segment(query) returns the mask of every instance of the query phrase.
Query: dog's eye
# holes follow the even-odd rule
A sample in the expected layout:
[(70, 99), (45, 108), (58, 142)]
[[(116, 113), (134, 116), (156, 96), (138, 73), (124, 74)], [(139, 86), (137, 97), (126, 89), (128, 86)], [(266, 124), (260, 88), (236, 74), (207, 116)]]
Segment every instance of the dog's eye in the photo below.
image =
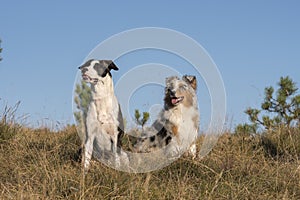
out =
[(166, 93), (170, 93), (171, 91), (171, 89), (170, 88), (166, 88), (165, 91)]
[(179, 87), (181, 88), (179, 89), (183, 90), (187, 90), (189, 88), (185, 85), (183, 85)]

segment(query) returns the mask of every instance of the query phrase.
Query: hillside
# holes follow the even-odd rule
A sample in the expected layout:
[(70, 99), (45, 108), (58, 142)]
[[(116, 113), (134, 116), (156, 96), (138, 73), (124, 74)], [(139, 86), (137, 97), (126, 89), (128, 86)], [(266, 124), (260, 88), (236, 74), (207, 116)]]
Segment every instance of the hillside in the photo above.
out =
[[(224, 133), (211, 153), (202, 160), (193, 160), (188, 157), (183, 157), (164, 169), (147, 174), (132, 174), (121, 172), (105, 167), (99, 162), (93, 162), (90, 172), (84, 178), (78, 154), (80, 143), (75, 127), (69, 126), (58, 132), (54, 132), (47, 129), (30, 129), (14, 123), (9, 123), (2, 120), (0, 126), (0, 198), (5, 199), (300, 199), (300, 129), (279, 130), (275, 133), (267, 133), (262, 136), (255, 136)], [(198, 144), (201, 145), (201, 137)]]

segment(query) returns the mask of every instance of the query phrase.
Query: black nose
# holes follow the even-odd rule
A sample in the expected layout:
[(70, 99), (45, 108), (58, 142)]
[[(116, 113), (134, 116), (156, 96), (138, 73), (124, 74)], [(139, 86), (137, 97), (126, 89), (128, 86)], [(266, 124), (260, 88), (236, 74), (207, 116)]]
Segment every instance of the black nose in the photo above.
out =
[(87, 67), (84, 65), (82, 65), (77, 68), (81, 70)]
[(88, 69), (84, 67), (80, 67), (77, 69), (80, 69), (82, 73), (84, 73), (88, 71)]
[(175, 96), (176, 92), (177, 91), (173, 90), (169, 89), (169, 92), (170, 96)]

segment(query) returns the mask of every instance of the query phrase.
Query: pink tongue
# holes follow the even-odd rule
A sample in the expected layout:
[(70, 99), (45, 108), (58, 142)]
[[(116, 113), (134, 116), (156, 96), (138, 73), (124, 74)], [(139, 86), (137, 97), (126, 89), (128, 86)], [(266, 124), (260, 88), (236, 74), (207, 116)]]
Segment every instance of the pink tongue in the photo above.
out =
[(172, 98), (171, 100), (172, 104), (176, 104), (177, 102), (177, 98)]

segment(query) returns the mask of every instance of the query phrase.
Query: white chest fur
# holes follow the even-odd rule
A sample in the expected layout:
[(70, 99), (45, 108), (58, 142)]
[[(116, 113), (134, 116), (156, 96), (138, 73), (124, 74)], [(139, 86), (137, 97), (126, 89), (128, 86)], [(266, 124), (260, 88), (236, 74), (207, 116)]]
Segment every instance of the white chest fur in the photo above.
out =
[(112, 82), (110, 83), (105, 83), (105, 85), (101, 82), (98, 83), (92, 87), (92, 96), (93, 100), (90, 104), (88, 113), (87, 118), (87, 123), (89, 124), (93, 124), (93, 125), (89, 127), (96, 127), (93, 129), (98, 129), (96, 130), (91, 130), (89, 131), (96, 132), (105, 132), (110, 135), (112, 135), (116, 133), (119, 125), (118, 117), (119, 109), (118, 103), (116, 98), (114, 94)]
[(188, 148), (193, 141), (197, 138), (198, 130), (198, 120), (194, 120), (199, 118), (198, 117), (199, 113), (198, 110), (192, 107), (188, 108), (182, 105), (175, 107), (175, 110), (172, 110), (172, 112), (166, 112), (165, 114), (166, 120), (167, 118), (170, 122), (178, 127), (178, 133), (179, 145), (183, 147), (184, 148)]

